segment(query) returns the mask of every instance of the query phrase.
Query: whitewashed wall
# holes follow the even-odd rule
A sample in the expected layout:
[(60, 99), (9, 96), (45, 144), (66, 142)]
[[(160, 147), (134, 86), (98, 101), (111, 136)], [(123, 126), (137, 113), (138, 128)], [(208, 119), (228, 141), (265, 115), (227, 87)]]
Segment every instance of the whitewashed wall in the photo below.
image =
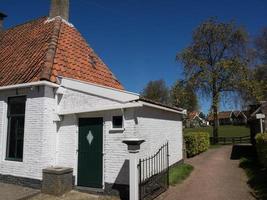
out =
[[(49, 87), (35, 87), (35, 90), (27, 90), (19, 91), (20, 96), (26, 93), (27, 97), (25, 118), (24, 147), (24, 151), (23, 162), (5, 161), (7, 125), (7, 97), (17, 95), (15, 90), (0, 92), (0, 174), (6, 174), (37, 179), (42, 179), (42, 169), (51, 166), (61, 166), (74, 168), (74, 174), (77, 178), (78, 138), (78, 119), (81, 117), (103, 117), (103, 151), (104, 155), (103, 160), (103, 184), (107, 183), (128, 184), (128, 156), (127, 146), (121, 142), (126, 138), (136, 136), (146, 140), (145, 144), (142, 145), (141, 152), (142, 157), (153, 154), (162, 144), (168, 140), (170, 145), (170, 165), (182, 159), (182, 129), (181, 116), (177, 114), (152, 108), (145, 107), (139, 108), (129, 108), (124, 110), (124, 126), (125, 130), (122, 132), (117, 132), (111, 131), (112, 127), (112, 116), (122, 114), (121, 110), (106, 111), (76, 115), (74, 114), (64, 116), (61, 122), (54, 123), (53, 118), (56, 111), (56, 101), (54, 96), (55, 90)], [(120, 103), (112, 100), (67, 89), (59, 102), (60, 109), (64, 111), (70, 111), (104, 105), (120, 105)]]
[(87, 109), (91, 109), (95, 107), (108, 106), (120, 105), (121, 104), (117, 101), (112, 100), (101, 97), (96, 96), (68, 89), (65, 90), (65, 91), (62, 99), (60, 99), (59, 106), (59, 110), (60, 112), (64, 112), (83, 111)]
[[(125, 130), (123, 132), (119, 131), (112, 131), (112, 116), (118, 115), (122, 115), (122, 110), (117, 110), (97, 112), (75, 115), (65, 115), (63, 119), (59, 124), (58, 134), (57, 155), (57, 165), (70, 167), (74, 168), (74, 174), (77, 178), (78, 151), (77, 153), (78, 145), (78, 119), (85, 117), (102, 117), (104, 122), (103, 127), (103, 184), (107, 183), (128, 184), (128, 155), (127, 146), (122, 143), (123, 139), (134, 135), (135, 131), (135, 125), (133, 109), (125, 109), (124, 114), (125, 118), (124, 125)], [(82, 93), (67, 89), (64, 94), (59, 104), (62, 112), (79, 110), (83, 108), (87, 108), (111, 105), (121, 105), (119, 102), (92, 95)]]
[[(51, 119), (53, 113), (55, 108), (53, 93), (53, 89), (48, 87), (43, 87), (39, 86), (32, 89), (24, 89), (1, 91), (0, 94), (0, 161), (0, 173), (3, 174), (36, 179), (41, 179), (42, 175), (42, 169), (55, 163), (55, 158), (54, 154), (55, 146), (53, 141), (55, 141), (55, 125)], [(25, 117), (24, 137), (23, 160), (22, 162), (10, 161), (5, 160), (6, 156), (7, 120), (7, 101), (8, 97), (16, 96), (20, 95), (27, 95)]]
[(157, 109), (149, 107), (143, 107), (137, 109), (135, 113), (138, 122), (137, 127), (137, 133), (141, 138), (147, 141), (141, 145), (141, 157), (146, 157), (155, 153), (162, 145), (168, 141), (169, 145), (169, 155), (170, 153), (169, 161), (171, 165), (183, 159), (182, 148), (183, 143), (182, 128), (182, 123), (181, 119), (182, 115), (175, 113)]
[[(124, 115), (125, 119), (124, 124), (125, 132), (115, 132), (111, 131), (112, 127), (112, 116), (122, 114), (121, 110), (106, 111), (75, 115), (65, 115), (63, 119), (59, 124), (58, 134), (57, 155), (57, 165), (70, 167), (74, 168), (74, 174), (77, 178), (77, 159), (78, 155), (77, 151), (78, 147), (78, 119), (81, 117), (102, 117), (104, 122), (103, 129), (103, 151), (104, 155), (103, 160), (103, 183), (107, 183), (128, 184), (128, 157), (129, 157), (126, 145), (122, 143), (123, 140), (130, 137), (140, 137), (146, 140), (145, 144), (142, 145), (141, 156), (152, 155), (164, 142), (169, 141), (170, 149), (170, 164), (174, 164), (182, 159), (182, 130), (181, 115), (148, 107), (137, 108), (139, 109), (130, 108), (125, 110)], [(119, 105), (119, 103), (111, 100), (91, 95), (80, 93), (76, 91), (67, 90), (60, 103), (60, 107), (61, 111), (71, 111), (71, 109), (77, 109), (77, 107), (88, 106), (87, 108), (98, 105)]]
[(70, 167), (74, 168), (74, 174), (77, 178), (77, 173), (78, 153), (77, 151), (78, 147), (78, 118), (102, 117), (104, 122), (103, 127), (103, 183), (110, 183), (127, 184), (128, 180), (128, 176), (127, 171), (128, 167), (126, 159), (128, 159), (128, 155), (127, 146), (121, 142), (125, 137), (133, 134), (134, 130), (134, 121), (132, 115), (132, 110), (125, 110), (125, 118), (124, 125), (125, 131), (121, 132), (122, 131), (111, 131), (112, 127), (112, 116), (122, 114), (122, 110), (114, 110), (112, 111), (98, 112), (79, 115), (66, 115), (61, 123), (58, 132), (57, 159), (57, 166), (63, 166)]

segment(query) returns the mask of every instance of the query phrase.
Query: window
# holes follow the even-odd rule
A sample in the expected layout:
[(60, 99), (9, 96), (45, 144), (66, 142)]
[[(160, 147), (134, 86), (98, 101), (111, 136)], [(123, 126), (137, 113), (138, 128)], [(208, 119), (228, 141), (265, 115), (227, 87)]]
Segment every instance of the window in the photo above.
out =
[(22, 161), (23, 157), (23, 148), (24, 132), (25, 112), (25, 106), (26, 98), (25, 96), (22, 96), (18, 97), (12, 97), (8, 98), (8, 111), (7, 115), (8, 119), (8, 125), (7, 144), (6, 159), (9, 160)]
[(120, 129), (123, 128), (123, 117), (121, 116), (113, 116), (112, 121), (113, 128), (115, 128), (116, 130), (116, 128)]

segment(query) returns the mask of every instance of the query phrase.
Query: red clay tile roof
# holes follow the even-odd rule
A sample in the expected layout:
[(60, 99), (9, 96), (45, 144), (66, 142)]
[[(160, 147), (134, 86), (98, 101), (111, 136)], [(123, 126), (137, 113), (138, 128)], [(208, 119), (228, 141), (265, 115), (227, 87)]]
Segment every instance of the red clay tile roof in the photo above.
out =
[(123, 87), (109, 69), (90, 47), (78, 31), (72, 26), (63, 21), (61, 18), (55, 18), (49, 21), (47, 17), (43, 17), (12, 28), (5, 31), (0, 41), (0, 86), (12, 85), (42, 80), (47, 80), (53, 82), (57, 82), (56, 77), (60, 76), (84, 81), (119, 89), (123, 89)]
[(189, 120), (193, 120), (195, 117), (199, 115), (199, 112), (197, 111), (193, 111), (188, 113), (188, 118)]
[[(222, 111), (224, 112), (219, 112), (218, 115), (218, 119), (227, 119), (231, 117), (231, 115), (232, 111)], [(213, 114), (211, 114), (208, 116), (208, 120), (211, 121), (213, 120)]]

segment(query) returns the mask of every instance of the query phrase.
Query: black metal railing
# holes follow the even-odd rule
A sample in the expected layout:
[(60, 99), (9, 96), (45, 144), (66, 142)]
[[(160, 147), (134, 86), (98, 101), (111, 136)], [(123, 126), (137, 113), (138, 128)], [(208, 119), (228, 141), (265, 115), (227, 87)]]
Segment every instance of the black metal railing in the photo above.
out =
[(166, 191), (169, 186), (169, 152), (168, 143), (167, 143), (160, 147), (160, 148), (155, 154), (149, 157), (142, 159), (139, 160), (139, 194), (140, 200), (150, 200), (155, 198), (159, 195), (165, 191)]
[[(244, 136), (240, 137), (218, 137), (217, 141), (219, 141), (216, 143), (225, 145), (228, 144), (235, 144), (250, 143), (251, 141), (251, 140), (250, 136)], [(215, 144), (216, 142), (214, 137), (210, 137), (210, 142), (211, 144)]]

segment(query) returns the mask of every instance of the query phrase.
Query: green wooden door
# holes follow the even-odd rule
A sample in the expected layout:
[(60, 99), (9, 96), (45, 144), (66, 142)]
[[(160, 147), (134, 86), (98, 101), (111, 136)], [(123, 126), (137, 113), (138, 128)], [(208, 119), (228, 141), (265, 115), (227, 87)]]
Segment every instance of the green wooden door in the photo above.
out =
[(102, 188), (102, 170), (103, 162), (102, 158), (103, 138), (103, 118), (79, 118), (79, 134), (78, 165), (78, 185), (80, 186), (98, 188)]

